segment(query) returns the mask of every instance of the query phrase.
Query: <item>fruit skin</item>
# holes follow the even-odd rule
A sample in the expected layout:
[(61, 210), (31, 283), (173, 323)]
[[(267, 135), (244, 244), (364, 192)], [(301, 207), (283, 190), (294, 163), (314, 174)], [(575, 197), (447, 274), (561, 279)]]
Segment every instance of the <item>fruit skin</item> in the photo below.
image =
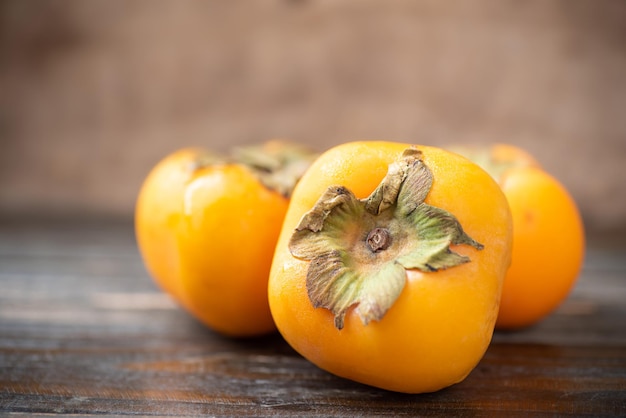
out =
[(275, 328), (269, 309), (267, 295), (267, 282), (274, 249), (288, 205), (288, 199), (262, 185), (249, 169), (240, 164), (229, 162), (205, 163), (212, 159), (206, 151), (198, 149), (183, 149), (169, 155), (156, 165), (145, 180), (138, 196), (135, 213), (135, 227), (138, 246), (146, 268), (157, 284), (172, 295), (188, 312), (212, 329), (228, 336), (243, 337), (259, 335), (274, 332)]
[(308, 263), (293, 257), (288, 248), (290, 237), (304, 214), (311, 208), (330, 185), (344, 185), (360, 199), (368, 196), (386, 174), (388, 166), (410, 145), (383, 141), (373, 142), (368, 141), (343, 144), (324, 153), (310, 168), (295, 188), (276, 249), (269, 282), (269, 299), (271, 311), (278, 329), (289, 344), (303, 356), (321, 368), (339, 376), (384, 389), (409, 393), (433, 392), (463, 380), (481, 359), (490, 342), (498, 310), (502, 281), (509, 264), (512, 238), (511, 216), (506, 199), (498, 186), (486, 172), (463, 157), (432, 147), (418, 146), (435, 179), (425, 203), (447, 210), (455, 215), (467, 233), (485, 246), (481, 251), (466, 246), (454, 246), (453, 250), (472, 259), (469, 263), (432, 273), (407, 270), (407, 284), (398, 299), (381, 320), (364, 325), (351, 308), (346, 315), (344, 328), (339, 330), (335, 327), (332, 313), (326, 309), (313, 307), (308, 297), (305, 282)]
[(574, 286), (584, 261), (585, 237), (584, 227), (577, 205), (566, 189), (559, 181), (542, 169), (536, 161), (524, 150), (507, 144), (495, 144), (491, 151), (496, 159), (512, 161), (514, 167), (503, 172), (497, 180), (509, 202), (513, 218), (513, 228), (514, 234), (511, 266), (506, 275), (496, 329), (515, 330), (536, 324), (556, 309), (567, 297)]

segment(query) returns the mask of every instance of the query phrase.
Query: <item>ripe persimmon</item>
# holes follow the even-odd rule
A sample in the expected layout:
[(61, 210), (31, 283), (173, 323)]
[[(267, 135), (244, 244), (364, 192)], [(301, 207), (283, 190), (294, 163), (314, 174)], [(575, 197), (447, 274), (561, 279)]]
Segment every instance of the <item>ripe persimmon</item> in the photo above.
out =
[(295, 188), (276, 249), (269, 282), (269, 304), (278, 330), (294, 349), (319, 367), (337, 375), (380, 388), (407, 393), (432, 392), (463, 380), (479, 362), (490, 343), (497, 315), (503, 279), (509, 265), (512, 235), (511, 216), (506, 199), (498, 185), (485, 171), (465, 158), (438, 148), (397, 143), (368, 141), (347, 143), (330, 149), (315, 161)]
[(267, 300), (267, 283), (274, 249), (289, 202), (289, 196), (296, 182), (308, 166), (314, 154), (295, 146), (277, 141), (271, 141), (261, 146), (238, 149), (234, 157), (222, 158), (200, 149), (182, 149), (167, 156), (154, 167), (144, 182), (138, 197), (135, 212), (135, 227), (138, 246), (146, 268), (157, 284), (172, 295), (185, 309), (207, 326), (225, 335), (240, 337), (258, 335), (275, 331)]
[(492, 175), (499, 184), (508, 200), (512, 212), (514, 233), (511, 265), (505, 279), (496, 329), (518, 329), (535, 324), (555, 310), (568, 295), (574, 286), (581, 269), (584, 257), (585, 241), (584, 227), (577, 205), (567, 190), (558, 180), (543, 169), (534, 157), (521, 148), (506, 144), (495, 144), (489, 147), (454, 148), (476, 162)]

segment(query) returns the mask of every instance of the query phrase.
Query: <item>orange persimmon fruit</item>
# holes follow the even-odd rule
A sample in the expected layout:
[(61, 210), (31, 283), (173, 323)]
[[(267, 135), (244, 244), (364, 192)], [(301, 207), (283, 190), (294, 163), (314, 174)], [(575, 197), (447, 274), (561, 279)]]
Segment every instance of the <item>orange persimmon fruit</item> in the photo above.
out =
[(565, 300), (574, 286), (581, 269), (584, 257), (585, 241), (584, 227), (576, 203), (563, 185), (543, 169), (534, 157), (521, 148), (507, 144), (495, 144), (485, 147), (465, 147), (451, 148), (474, 161), (490, 173), (499, 184), (508, 200), (513, 218), (513, 229), (514, 233), (511, 266), (505, 278), (500, 309), (496, 325), (496, 329), (513, 330), (530, 326), (545, 318)]
[(295, 145), (280, 141), (269, 141), (262, 145), (236, 149), (234, 156), (226, 158), (213, 155), (202, 149), (182, 149), (167, 156), (155, 166), (144, 181), (137, 199), (135, 213), (135, 228), (138, 247), (147, 270), (158, 285), (170, 294), (179, 304), (200, 321), (217, 332), (234, 337), (255, 336), (275, 331), (267, 300), (267, 283), (274, 249), (294, 185), (315, 155)]
[(511, 216), (506, 199), (496, 182), (481, 167), (458, 155), (438, 148), (383, 141), (348, 142), (328, 150), (314, 162), (295, 188), (276, 249), (270, 275), (268, 294), (271, 312), (279, 331), (294, 349), (317, 366), (336, 375), (383, 389), (409, 393), (432, 392), (462, 381), (480, 361), (491, 340), (497, 315), (503, 279), (509, 265), (512, 236)]

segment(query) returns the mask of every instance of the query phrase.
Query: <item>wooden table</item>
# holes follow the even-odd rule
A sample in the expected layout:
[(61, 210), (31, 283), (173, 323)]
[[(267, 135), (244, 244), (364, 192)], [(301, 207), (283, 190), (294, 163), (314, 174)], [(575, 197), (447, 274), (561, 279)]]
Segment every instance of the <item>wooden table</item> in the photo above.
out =
[(462, 383), (433, 394), (409, 395), (386, 392), (332, 376), (299, 357), (278, 335), (249, 340), (235, 340), (219, 336), (196, 322), (156, 288), (144, 270), (135, 245), (131, 222), (96, 221), (50, 222), (8, 219), (0, 221), (0, 413), (13, 412), (31, 415), (55, 413), (88, 415), (95, 414), (274, 416), (289, 415), (321, 416), (408, 415), (466, 416), (503, 414), (512, 415), (626, 415), (626, 241), (601, 237), (591, 240), (584, 269), (573, 294), (557, 312), (537, 326), (520, 333), (496, 333), (492, 344), (478, 367)]

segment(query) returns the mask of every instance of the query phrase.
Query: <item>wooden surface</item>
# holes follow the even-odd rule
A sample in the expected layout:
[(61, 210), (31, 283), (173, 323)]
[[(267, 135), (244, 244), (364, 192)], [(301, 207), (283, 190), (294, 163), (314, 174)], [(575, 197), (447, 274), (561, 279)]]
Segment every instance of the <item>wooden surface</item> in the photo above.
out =
[(52, 414), (226, 415), (230, 416), (315, 415), (347, 416), (382, 415), (492, 416), (496, 413), (511, 415), (626, 415), (626, 265), (624, 241), (591, 240), (584, 270), (573, 294), (556, 313), (533, 329), (515, 333), (498, 333), (482, 361), (464, 382), (437, 393), (421, 395), (403, 395), (379, 390), (334, 377), (302, 359), (277, 335), (251, 340), (232, 340), (218, 335), (198, 324), (155, 287), (146, 273), (137, 252), (130, 222), (36, 222), (5, 220), (0, 223), (0, 413)]

